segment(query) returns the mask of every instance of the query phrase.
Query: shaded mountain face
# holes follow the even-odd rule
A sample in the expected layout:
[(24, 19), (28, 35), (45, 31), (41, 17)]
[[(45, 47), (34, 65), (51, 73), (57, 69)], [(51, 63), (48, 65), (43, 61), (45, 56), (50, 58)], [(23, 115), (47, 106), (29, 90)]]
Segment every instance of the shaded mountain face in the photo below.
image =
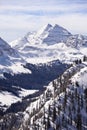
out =
[(30, 74), (22, 74), (24, 73), (12, 75), (7, 73), (4, 73), (4, 75), (5, 79), (0, 79), (0, 86), (4, 86), (5, 88), (9, 88), (13, 86), (19, 86), (20, 88), (33, 89), (43, 89), (43, 86), (47, 85), (48, 83), (63, 73), (63, 72), (70, 66), (66, 64), (62, 64), (59, 60), (55, 60), (57, 61), (53, 61), (45, 64), (40, 64), (36, 65), (28, 63), (24, 66), (27, 69), (31, 70), (32, 73)]
[(18, 55), (14, 49), (13, 48), (12, 49), (10, 45), (1, 38), (0, 39), (0, 64), (3, 65), (8, 66), (6, 65), (11, 65), (12, 64), (10, 58), (11, 57), (13, 57), (16, 56), (14, 57), (18, 56)]
[(63, 42), (65, 43), (68, 37), (72, 35), (72, 34), (62, 27), (56, 24), (51, 30), (50, 28), (50, 30), (47, 37), (43, 39), (43, 43), (45, 43), (49, 45), (52, 45), (56, 43)]
[(9, 56), (7, 55), (12, 56), (18, 56), (17, 52), (15, 52), (17, 51), (12, 48), (11, 47), (8, 43), (1, 38), (0, 39), (0, 56), (5, 55)]

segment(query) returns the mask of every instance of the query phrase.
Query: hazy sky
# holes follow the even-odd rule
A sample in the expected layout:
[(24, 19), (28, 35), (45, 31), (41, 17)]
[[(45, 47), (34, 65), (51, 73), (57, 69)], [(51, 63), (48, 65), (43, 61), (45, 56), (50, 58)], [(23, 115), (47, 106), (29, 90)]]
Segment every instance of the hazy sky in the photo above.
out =
[(70, 32), (74, 33), (87, 34), (87, 0), (0, 0), (0, 37), (4, 38), (5, 40), (10, 41), (15, 40), (15, 39), (23, 36), (28, 32), (33, 30), (37, 30), (44, 25), (48, 23), (53, 24), (58, 24), (64, 27), (70, 31)]

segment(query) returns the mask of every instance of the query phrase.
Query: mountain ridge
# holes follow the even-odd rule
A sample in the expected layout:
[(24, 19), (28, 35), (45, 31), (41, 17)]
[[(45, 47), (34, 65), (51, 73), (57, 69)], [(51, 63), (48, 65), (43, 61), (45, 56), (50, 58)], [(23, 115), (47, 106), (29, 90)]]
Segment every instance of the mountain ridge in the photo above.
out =
[[(17, 42), (17, 40), (10, 43), (11, 45), (12, 46), (17, 49), (21, 49), (19, 48), (24, 45), (22, 43), (29, 45), (32, 44), (30, 45), (35, 45), (39, 46), (41, 43), (41, 45), (46, 44), (50, 46), (51, 45), (57, 44), (61, 42), (64, 42), (68, 47), (68, 45), (72, 47), (77, 47), (75, 46), (76, 45), (72, 46), (73, 42), (74, 41), (71, 41), (71, 39), (75, 39), (74, 42), (76, 39), (76, 43), (77, 41), (80, 47), (80, 43), (83, 42), (84, 42), (84, 45), (86, 40), (87, 40), (87, 37), (83, 35), (77, 34), (73, 34), (71, 33), (66, 29), (59, 25), (55, 24), (54, 26), (50, 24), (46, 24), (48, 25), (43, 26), (41, 29), (36, 32), (32, 33), (27, 33), (27, 35), (26, 35), (22, 38), (20, 38)], [(70, 44), (67, 43), (70, 42), (72, 43)], [(80, 42), (78, 41), (83, 40)], [(76, 44), (75, 41), (74, 44)], [(15, 45), (16, 42), (16, 47)]]
[[(35, 33), (31, 34), (29, 32), (29, 35), (25, 35), (25, 37), (31, 45), (34, 44), (41, 44), (41, 43), (49, 45), (53, 45), (54, 44), (62, 41), (63, 42), (64, 41), (65, 42), (68, 36), (69, 36), (73, 35), (64, 28), (56, 24), (54, 26), (50, 24), (48, 24), (44, 26), (39, 30)], [(12, 41), (14, 42), (10, 43), (11, 45), (15, 43), (17, 41)], [(22, 38), (20, 39), (19, 40), (19, 44), (21, 40), (22, 40), (25, 38), (23, 37), (23, 39)], [(50, 38), (54, 38), (52, 39), (50, 41)], [(63, 38), (64, 36), (64, 40)], [(57, 38), (58, 37), (60, 38)], [(13, 46), (14, 48), (14, 45)]]

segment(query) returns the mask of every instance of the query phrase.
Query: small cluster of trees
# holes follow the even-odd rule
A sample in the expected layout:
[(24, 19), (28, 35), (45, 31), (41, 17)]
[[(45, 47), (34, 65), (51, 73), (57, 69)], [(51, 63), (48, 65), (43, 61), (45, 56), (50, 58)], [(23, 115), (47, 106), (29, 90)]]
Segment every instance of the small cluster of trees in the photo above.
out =
[(78, 61), (78, 59), (74, 61), (76, 65), (77, 64), (81, 64), (82, 62), (82, 60), (80, 58)]
[(86, 62), (87, 60), (87, 55), (86, 57), (84, 54), (83, 59), (78, 59), (74, 61), (76, 65), (77, 64), (81, 64), (82, 62)]

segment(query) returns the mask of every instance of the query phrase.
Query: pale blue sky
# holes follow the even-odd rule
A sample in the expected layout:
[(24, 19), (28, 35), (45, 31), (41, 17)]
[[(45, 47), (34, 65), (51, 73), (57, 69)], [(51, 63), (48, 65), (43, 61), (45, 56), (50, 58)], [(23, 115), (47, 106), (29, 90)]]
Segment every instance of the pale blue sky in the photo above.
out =
[(28, 32), (33, 30), (37, 30), (44, 25), (48, 23), (53, 24), (58, 24), (66, 28), (73, 33), (87, 34), (87, 0), (0, 0), (0, 37), (3, 37), (5, 40), (10, 41), (14, 40), (19, 37), (21, 37)]

